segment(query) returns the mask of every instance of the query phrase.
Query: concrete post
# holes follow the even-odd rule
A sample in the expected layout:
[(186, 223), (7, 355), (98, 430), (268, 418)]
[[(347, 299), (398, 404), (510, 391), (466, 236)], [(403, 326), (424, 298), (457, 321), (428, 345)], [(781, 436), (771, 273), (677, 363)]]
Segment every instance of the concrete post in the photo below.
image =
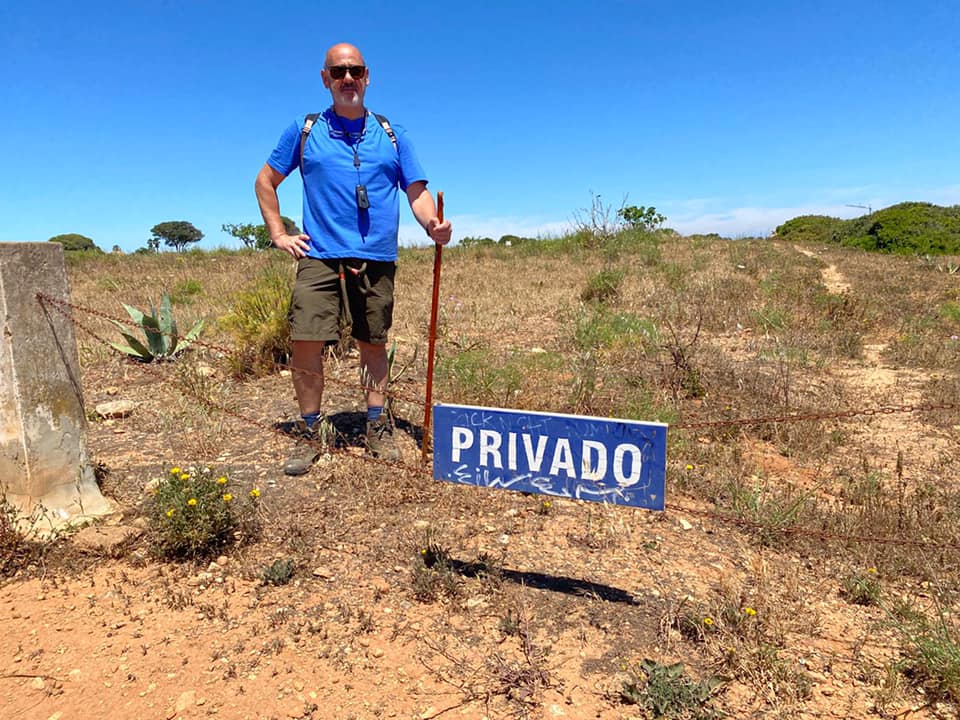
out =
[(42, 533), (79, 518), (106, 515), (114, 509), (101, 494), (88, 458), (85, 439), (86, 425), (74, 331), (71, 321), (53, 306), (41, 304), (36, 297), (38, 292), (63, 301), (70, 301), (62, 246), (58, 243), (0, 243), (0, 321), (3, 327), (0, 342), (0, 488), (8, 504), (19, 510), (21, 523), (31, 522), (33, 529)]

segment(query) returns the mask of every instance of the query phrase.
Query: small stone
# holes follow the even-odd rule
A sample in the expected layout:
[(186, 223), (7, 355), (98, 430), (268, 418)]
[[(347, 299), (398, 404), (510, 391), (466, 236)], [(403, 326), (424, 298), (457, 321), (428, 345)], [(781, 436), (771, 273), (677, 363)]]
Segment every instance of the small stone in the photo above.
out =
[(105, 393), (109, 396), (116, 396), (120, 391), (119, 387), (114, 386), (110, 386), (105, 389)]
[(196, 372), (200, 377), (209, 378), (216, 376), (217, 370), (209, 365), (199, 364), (196, 368)]
[(691, 530), (694, 526), (689, 521), (684, 518), (679, 518), (679, 524), (681, 528), (685, 531)]
[(430, 526), (430, 522), (426, 520), (416, 520), (413, 525), (415, 530), (427, 530)]
[(193, 689), (182, 693), (179, 697), (175, 706), (177, 713), (182, 713), (189, 708), (194, 706), (196, 702), (196, 693)]
[(45, 688), (45, 680), (41, 677), (35, 677), (31, 682), (31, 686), (33, 689), (42, 690)]
[(127, 400), (119, 400), (102, 403), (95, 406), (96, 413), (105, 419), (114, 419), (127, 417), (133, 412), (136, 407), (135, 403)]
[(334, 578), (334, 575), (331, 570), (325, 567), (318, 567), (314, 569), (312, 574), (316, 577), (327, 580), (330, 580)]

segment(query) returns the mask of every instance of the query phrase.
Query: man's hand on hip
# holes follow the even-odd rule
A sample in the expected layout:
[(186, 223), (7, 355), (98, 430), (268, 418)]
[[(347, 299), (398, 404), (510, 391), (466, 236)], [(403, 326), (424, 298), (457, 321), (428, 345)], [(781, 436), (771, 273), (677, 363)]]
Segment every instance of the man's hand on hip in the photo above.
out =
[(437, 217), (433, 217), (428, 221), (427, 228), (427, 233), (434, 242), (439, 245), (445, 245), (450, 242), (452, 235), (452, 224), (447, 220), (440, 222)]
[(271, 239), (274, 246), (288, 253), (296, 259), (306, 256), (309, 246), (309, 236), (305, 234), (297, 235), (284, 235)]

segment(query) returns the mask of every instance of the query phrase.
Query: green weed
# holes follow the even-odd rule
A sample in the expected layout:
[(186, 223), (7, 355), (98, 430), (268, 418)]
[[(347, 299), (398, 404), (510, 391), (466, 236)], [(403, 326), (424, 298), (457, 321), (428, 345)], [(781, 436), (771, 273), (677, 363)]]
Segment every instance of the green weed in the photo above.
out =
[(261, 580), (264, 584), (277, 586), (281, 586), (289, 583), (293, 576), (294, 572), (294, 561), (291, 559), (277, 559), (271, 564), (265, 567), (261, 573)]
[(899, 617), (893, 616), (895, 628), (900, 634), (905, 646), (905, 657), (895, 665), (896, 669), (933, 700), (947, 700), (960, 703), (960, 629), (955, 618), (939, 603), (932, 615), (913, 608)]
[(666, 665), (650, 659), (645, 659), (637, 665), (627, 666), (628, 678), (623, 681), (620, 693), (621, 700), (626, 703), (641, 706), (657, 718), (690, 718), (694, 720), (705, 720), (718, 717), (719, 713), (713, 706), (712, 698), (720, 683), (718, 677), (695, 681), (685, 675), (683, 662)]
[(171, 303), (175, 304), (188, 305), (192, 303), (195, 296), (203, 292), (203, 288), (202, 284), (199, 280), (191, 279), (186, 279), (177, 283), (169, 293), (170, 297)]

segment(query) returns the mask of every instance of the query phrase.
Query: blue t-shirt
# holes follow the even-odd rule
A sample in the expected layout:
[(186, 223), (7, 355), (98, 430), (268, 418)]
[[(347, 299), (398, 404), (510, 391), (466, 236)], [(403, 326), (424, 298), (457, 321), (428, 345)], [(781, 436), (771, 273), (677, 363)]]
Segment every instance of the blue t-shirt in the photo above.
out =
[[(310, 238), (308, 256), (322, 259), (355, 258), (384, 261), (397, 260), (399, 212), (398, 188), (404, 192), (410, 183), (428, 180), (402, 127), (392, 126), (397, 142), (397, 149), (373, 113), (355, 120), (339, 117), (329, 108), (317, 118), (308, 137), (303, 156), (303, 230)], [(300, 138), (305, 118), (300, 118), (285, 130), (267, 162), (275, 170), (286, 177), (300, 164)], [(356, 190), (358, 183), (366, 186), (369, 209), (359, 209)], [(359, 169), (354, 162), (354, 148), (359, 159)]]

